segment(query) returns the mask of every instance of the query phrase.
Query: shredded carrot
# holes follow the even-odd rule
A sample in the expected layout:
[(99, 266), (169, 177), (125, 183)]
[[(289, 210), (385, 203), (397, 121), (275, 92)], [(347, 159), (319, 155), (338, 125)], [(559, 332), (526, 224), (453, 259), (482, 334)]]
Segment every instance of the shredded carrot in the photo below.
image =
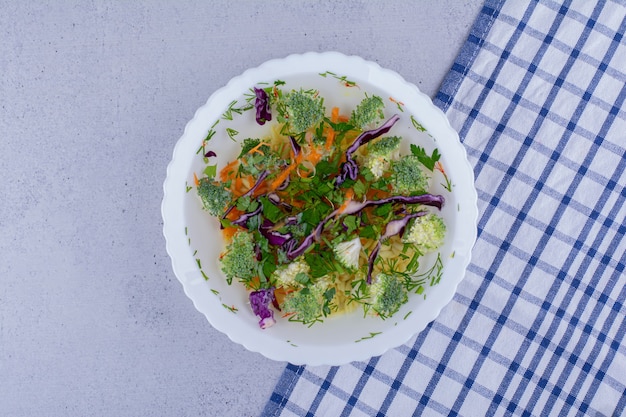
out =
[(339, 115), (339, 107), (333, 107), (331, 111), (331, 120), (334, 124), (335, 123), (338, 121)]
[(306, 203), (303, 201), (299, 199), (295, 199), (291, 201), (290, 200), (290, 205), (297, 208), (302, 208), (304, 207)]
[(264, 192), (270, 192), (276, 190), (289, 176), (293, 170), (295, 170), (302, 160), (303, 156), (301, 151), (298, 155), (294, 157), (293, 151), (290, 151), (293, 161), (287, 168), (283, 171), (270, 183), (264, 187)]
[(260, 149), (261, 145), (262, 146), (266, 144), (263, 142), (261, 142), (255, 146), (248, 151), (248, 153), (258, 153), (262, 155), (264, 155), (264, 154)]
[(349, 188), (346, 193), (344, 202), (342, 204), (337, 210), (337, 214), (339, 214), (345, 211), (348, 205), (352, 200), (354, 196), (354, 192), (352, 188)]
[(266, 194), (271, 191), (274, 191), (270, 189), (270, 185), (267, 180), (265, 180), (256, 188), (253, 194), (254, 198), (260, 195)]
[(260, 280), (259, 276), (255, 276), (245, 285), (250, 289), (259, 288), (260, 286)]
[(225, 181), (232, 177), (232, 176), (235, 172), (235, 168), (239, 163), (240, 162), (236, 159), (226, 165), (220, 172), (220, 180)]
[(388, 196), (388, 195), (389, 194), (384, 191), (372, 188), (371, 187), (366, 194), (366, 198), (369, 200), (379, 199)]
[(396, 104), (401, 105), (399, 106), (403, 106), (405, 104), (402, 102), (397, 100), (392, 97), (389, 97), (389, 100)]
[(281, 286), (282, 287), (277, 287), (274, 292), (274, 295), (276, 300), (279, 305), (282, 304), (287, 293), (286, 289), (285, 288)]
[(315, 165), (319, 162), (323, 155), (319, 150), (319, 149), (313, 146), (311, 146), (311, 150), (309, 154), (307, 155), (306, 160), (310, 162), (314, 165)]
[(234, 235), (238, 230), (238, 228), (236, 227), (227, 227), (222, 230), (222, 235), (226, 241), (230, 241)]
[(326, 151), (329, 151), (331, 148), (334, 142), (335, 136), (335, 132), (333, 129), (329, 129), (328, 133), (327, 134), (325, 145), (324, 147)]
[(231, 220), (235, 220), (239, 218), (243, 213), (243, 212), (239, 210), (235, 207), (233, 207), (226, 217), (227, 219)]
[(238, 197), (239, 196), (243, 195), (245, 192), (244, 188), (243, 179), (240, 177), (236, 177), (231, 188), (234, 195)]
[(195, 172), (193, 173), (194, 183), (196, 187), (199, 187), (199, 180)]
[(320, 152), (320, 149), (315, 146), (312, 141), (312, 135), (308, 134), (306, 138), (310, 152), (303, 159), (307, 161), (314, 165), (318, 163), (322, 156), (322, 152)]
[(297, 196), (295, 197), (291, 195), (287, 192), (281, 191), (276, 191), (277, 195), (281, 198), (281, 200), (292, 206), (297, 208), (301, 208), (305, 206), (306, 202), (298, 198)]
[[(326, 151), (330, 150), (334, 142), (335, 136), (335, 131), (331, 128), (329, 128), (327, 133), (326, 140), (324, 147)], [(330, 118), (331, 122), (335, 123), (338, 121), (339, 115), (339, 107), (333, 107), (331, 111), (331, 116)]]
[(242, 195), (246, 193), (250, 189), (254, 183), (255, 179), (252, 175), (248, 175), (244, 176), (239, 176), (234, 179), (232, 190), (234, 194), (238, 195)]
[(350, 117), (346, 115), (342, 115), (339, 113), (339, 109), (338, 107), (334, 107), (331, 111), (331, 121), (334, 123), (340, 122), (344, 123), (349, 121)]
[(283, 171), (271, 182), (270, 187), (269, 185), (270, 190), (274, 190), (280, 186), (289, 176), (292, 171), (296, 168), (299, 162), (297, 161), (290, 165)]

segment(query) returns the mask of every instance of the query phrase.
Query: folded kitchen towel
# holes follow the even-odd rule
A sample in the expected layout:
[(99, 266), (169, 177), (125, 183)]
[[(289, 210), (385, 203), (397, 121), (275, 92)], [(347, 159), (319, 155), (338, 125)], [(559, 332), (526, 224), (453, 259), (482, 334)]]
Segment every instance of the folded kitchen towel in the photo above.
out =
[(406, 344), (371, 360), (340, 366), (287, 366), (264, 410), (262, 416), (359, 416), (452, 415), (473, 416), (502, 415), (617, 416), (626, 414), (626, 274), (625, 205), (626, 193), (626, 41), (626, 6), (623, 1), (487, 0), (464, 46), (435, 100), (459, 133), (475, 173), (479, 202), (478, 237), (467, 273), (453, 299), (436, 320)]

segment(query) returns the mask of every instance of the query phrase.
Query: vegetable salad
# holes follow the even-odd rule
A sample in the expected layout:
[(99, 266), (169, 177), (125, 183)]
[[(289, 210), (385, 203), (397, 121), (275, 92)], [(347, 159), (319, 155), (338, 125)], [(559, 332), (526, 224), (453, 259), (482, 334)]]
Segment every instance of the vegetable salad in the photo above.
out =
[[(396, 114), (386, 117), (385, 101), (379, 96), (364, 94), (362, 101), (352, 109), (329, 106), (315, 89), (283, 89), (284, 82), (276, 81), (273, 85), (251, 88), (250, 106), (244, 110), (255, 111), (256, 124), (271, 124), (271, 134), (265, 137), (243, 139), (239, 156), (220, 169), (206, 169), (201, 178), (195, 177), (195, 186), (203, 206), (209, 214), (219, 219), (226, 247), (218, 262), (229, 284), (239, 281), (248, 290), (251, 309), (258, 316), (260, 327), (265, 328), (276, 324), (276, 315), (311, 326), (327, 317), (361, 308), (364, 315), (374, 315), (384, 319), (392, 316), (408, 301), (410, 292), (422, 293), (428, 280), (432, 282), (441, 271), (441, 259), (426, 272), (420, 272), (420, 261), (423, 255), (437, 250), (444, 242), (446, 226), (439, 213), (444, 203), (443, 196), (429, 193), (434, 172), (438, 169), (443, 173), (437, 149), (430, 154), (415, 144), (404, 154), (400, 151), (403, 138), (394, 133), (394, 127), (399, 118)], [(216, 155), (217, 149), (205, 151), (206, 159)]]

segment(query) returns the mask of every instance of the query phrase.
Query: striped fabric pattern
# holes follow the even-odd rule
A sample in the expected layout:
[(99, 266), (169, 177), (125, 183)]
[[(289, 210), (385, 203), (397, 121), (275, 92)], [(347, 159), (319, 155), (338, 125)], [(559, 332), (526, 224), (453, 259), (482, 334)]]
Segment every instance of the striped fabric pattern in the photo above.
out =
[(262, 416), (626, 416), (626, 222), (626, 39), (626, 3), (616, 0), (487, 0), (464, 46), (435, 100), (459, 133), (475, 173), (479, 202), (478, 237), (467, 274), (454, 298), (435, 321), (406, 344), (379, 357), (338, 367), (287, 366), (264, 410)]

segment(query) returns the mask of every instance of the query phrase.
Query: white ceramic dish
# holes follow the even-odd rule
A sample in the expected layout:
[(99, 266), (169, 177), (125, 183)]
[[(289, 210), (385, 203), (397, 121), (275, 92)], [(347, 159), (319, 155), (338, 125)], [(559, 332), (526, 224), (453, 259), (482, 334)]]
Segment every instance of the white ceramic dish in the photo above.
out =
[[(215, 92), (187, 125), (175, 147), (164, 184), (164, 197), (162, 202), (163, 230), (174, 271), (186, 294), (214, 328), (226, 334), (233, 341), (274, 360), (311, 365), (338, 365), (379, 355), (404, 343), (427, 326), (450, 301), (465, 273), (476, 236), (477, 200), (472, 170), (458, 136), (442, 112), (432, 104), (431, 99), (396, 73), (359, 57), (327, 52), (295, 55), (269, 61), (234, 78), (224, 87)], [(404, 138), (405, 149), (413, 142), (429, 151), (438, 147), (447, 178), (439, 174), (435, 178), (432, 193), (445, 195), (446, 203), (441, 213), (448, 227), (446, 242), (440, 251), (443, 266), (439, 284), (428, 287), (423, 294), (412, 294), (408, 303), (392, 317), (386, 320), (375, 317), (364, 318), (362, 310), (326, 320), (309, 327), (279, 319), (277, 324), (265, 330), (259, 328), (258, 319), (249, 308), (246, 290), (239, 283), (227, 284), (219, 268), (217, 257), (223, 248), (218, 221), (204, 211), (192, 185), (194, 173), (201, 174), (206, 165), (200, 148), (209, 131), (216, 132), (205, 147), (217, 153), (218, 170), (237, 155), (240, 149), (239, 141), (247, 137), (261, 137), (268, 126), (260, 127), (254, 121), (254, 110), (239, 114), (236, 110), (244, 105), (246, 96), (254, 85), (272, 84), (276, 79), (288, 82), (280, 88), (316, 88), (325, 99), (326, 107), (354, 108), (366, 92), (379, 95), (387, 101), (386, 114), (398, 113), (401, 118), (390, 133)], [(435, 255), (431, 255), (422, 262), (425, 270), (436, 261)], [(228, 108), (234, 120), (228, 120)]]

